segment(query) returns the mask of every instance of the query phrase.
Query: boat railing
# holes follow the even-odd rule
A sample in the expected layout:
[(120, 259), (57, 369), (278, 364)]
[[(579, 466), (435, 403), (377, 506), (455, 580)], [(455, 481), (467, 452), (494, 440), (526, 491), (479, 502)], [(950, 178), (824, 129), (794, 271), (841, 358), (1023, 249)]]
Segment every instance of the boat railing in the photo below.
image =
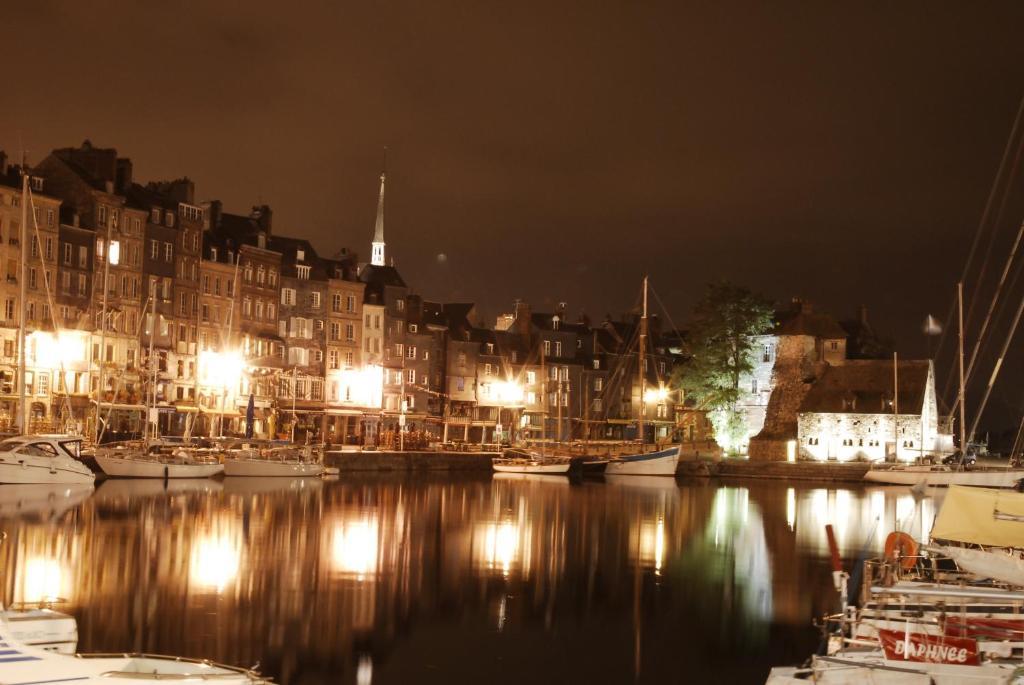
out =
[(78, 659), (145, 659), (203, 666), (216, 669), (223, 672), (203, 673), (199, 672), (163, 673), (149, 671), (115, 670), (103, 672), (100, 677), (161, 680), (183, 680), (187, 679), (216, 680), (231, 679), (242, 677), (255, 685), (272, 685), (272, 681), (255, 670), (220, 663), (207, 659), (202, 659), (146, 653), (83, 653), (74, 655)]
[(58, 597), (51, 597), (32, 602), (20, 601), (3, 606), (6, 611), (22, 612), (36, 610), (55, 610), (56, 607), (66, 605), (68, 601), (66, 598)]
[[(969, 590), (976, 593), (993, 592), (1016, 588), (998, 583), (979, 583), (976, 576), (959, 569), (953, 559), (933, 554), (920, 554), (897, 557), (897, 559), (883, 558), (869, 559), (864, 562), (864, 573), (861, 591), (861, 607), (877, 595), (912, 594), (914, 592), (894, 587), (898, 582), (914, 582), (936, 584), (961, 588), (961, 595), (970, 594)], [(954, 589), (947, 590), (951, 597), (955, 595)]]

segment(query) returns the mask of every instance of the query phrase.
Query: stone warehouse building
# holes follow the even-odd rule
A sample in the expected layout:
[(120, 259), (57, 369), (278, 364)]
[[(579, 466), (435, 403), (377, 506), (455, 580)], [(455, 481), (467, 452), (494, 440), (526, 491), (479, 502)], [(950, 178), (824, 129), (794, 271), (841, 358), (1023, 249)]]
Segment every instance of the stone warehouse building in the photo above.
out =
[(930, 361), (902, 361), (895, 364), (887, 360), (847, 360), (841, 365), (827, 367), (803, 398), (797, 413), (799, 457), (818, 461), (885, 460), (909, 461), (937, 451), (941, 444), (933, 367)]

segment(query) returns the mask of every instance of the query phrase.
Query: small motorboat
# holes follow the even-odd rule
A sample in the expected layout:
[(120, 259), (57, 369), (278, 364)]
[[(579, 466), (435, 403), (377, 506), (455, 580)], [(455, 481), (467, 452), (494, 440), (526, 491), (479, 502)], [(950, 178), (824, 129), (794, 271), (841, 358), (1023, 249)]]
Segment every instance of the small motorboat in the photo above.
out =
[(680, 449), (678, 445), (658, 451), (620, 456), (611, 458), (608, 462), (605, 473), (609, 475), (640, 475), (675, 476), (678, 465)]
[(15, 484), (93, 484), (96, 476), (81, 460), (82, 437), (60, 434), (39, 434), (13, 437), (0, 442), (0, 483)]
[(75, 653), (78, 639), (77, 622), (73, 616), (54, 609), (50, 603), (45, 602), (32, 605), (12, 605), (0, 613), (6, 621), (11, 634), (17, 640), (29, 646), (37, 647), (46, 651), (70, 655)]
[(74, 681), (80, 683), (104, 683), (117, 682), (123, 685), (149, 685), (164, 680), (179, 682), (198, 682), (213, 681), (225, 685), (266, 685), (268, 681), (255, 671), (218, 664), (205, 660), (141, 654), (70, 655), (47, 650), (19, 639), (6, 611), (0, 613), (0, 643), (3, 647), (0, 658), (0, 683), (64, 683)]
[(502, 456), (492, 458), (492, 466), (494, 471), (500, 473), (556, 474), (567, 474), (573, 462), (567, 457), (547, 456), (538, 453), (521, 450), (506, 450)]

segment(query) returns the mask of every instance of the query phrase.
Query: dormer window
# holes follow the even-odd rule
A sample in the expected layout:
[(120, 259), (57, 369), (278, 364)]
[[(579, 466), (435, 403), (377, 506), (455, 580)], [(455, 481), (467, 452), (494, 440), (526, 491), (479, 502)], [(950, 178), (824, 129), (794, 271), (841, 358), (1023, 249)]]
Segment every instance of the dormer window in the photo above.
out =
[(303, 249), (298, 249), (296, 253), (296, 260), (299, 261), (305, 261), (305, 253)]
[(174, 227), (174, 213), (171, 211), (167, 211), (165, 214), (165, 225), (168, 227)]
[(552, 329), (556, 331), (559, 330), (560, 319), (558, 315), (556, 315), (552, 317)]
[(494, 344), (492, 343), (487, 343), (486, 345), (488, 354), (494, 354)]
[(261, 249), (266, 249), (266, 233), (261, 231), (258, 235), (258, 247)]
[(161, 211), (159, 207), (155, 207), (151, 209), (150, 222), (159, 226), (161, 217)]
[(31, 186), (33, 190), (38, 192), (42, 192), (43, 190), (44, 179), (41, 177), (37, 177), (33, 176), (31, 179)]
[(311, 268), (310, 266), (303, 266), (299, 265), (301, 266), (297, 266), (297, 277), (301, 280), (309, 280)]
[(215, 247), (211, 247), (210, 250), (210, 257), (211, 261), (217, 261), (217, 248)]

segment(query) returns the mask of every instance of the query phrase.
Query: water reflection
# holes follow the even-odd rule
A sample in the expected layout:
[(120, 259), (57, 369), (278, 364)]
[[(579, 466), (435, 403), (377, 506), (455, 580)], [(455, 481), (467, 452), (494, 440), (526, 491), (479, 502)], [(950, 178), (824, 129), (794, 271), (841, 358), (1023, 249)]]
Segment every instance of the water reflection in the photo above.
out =
[(212, 528), (197, 533), (192, 545), (190, 555), (190, 581), (201, 589), (212, 589), (219, 593), (238, 575), (242, 550), (242, 542), (238, 527), (230, 520), (218, 520)]
[(361, 581), (377, 572), (378, 566), (378, 547), (379, 527), (376, 517), (369, 513), (349, 519), (345, 519), (335, 522), (331, 534), (331, 555), (332, 569), (341, 576), (349, 576)]
[[(509, 679), (560, 683), (587, 676), (594, 681), (675, 680), (684, 668), (700, 681), (708, 668), (735, 682), (763, 678), (763, 666), (815, 648), (810, 619), (833, 607), (824, 524), (834, 525), (845, 560), (881, 548), (885, 535), (896, 526), (917, 536), (927, 532), (938, 506), (930, 497), (916, 501), (907, 489), (818, 487), (777, 483), (676, 483), (669, 479), (618, 478), (572, 486), (565, 478), (438, 479), (364, 478), (325, 483), (318, 480), (233, 479), (167, 486), (148, 482), (108, 481), (90, 498), (47, 521), (30, 515), (3, 521), (10, 538), (1, 548), (6, 599), (33, 602), (62, 596), (79, 619), (80, 644), (84, 650), (165, 652), (250, 665), (259, 662), (280, 683), (460, 682), (483, 679), (499, 670)], [(573, 664), (570, 672), (551, 664)]]

